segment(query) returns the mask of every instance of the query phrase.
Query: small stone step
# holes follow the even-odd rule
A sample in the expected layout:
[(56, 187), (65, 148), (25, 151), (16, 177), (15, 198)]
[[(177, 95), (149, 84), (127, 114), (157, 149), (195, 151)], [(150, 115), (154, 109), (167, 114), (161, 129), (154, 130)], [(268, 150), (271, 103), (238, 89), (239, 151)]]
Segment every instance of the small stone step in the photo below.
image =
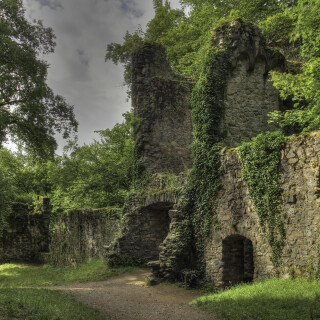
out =
[(158, 282), (158, 278), (157, 278), (152, 275), (148, 275), (147, 277), (146, 275), (145, 281), (145, 285), (148, 286), (153, 286), (157, 284)]

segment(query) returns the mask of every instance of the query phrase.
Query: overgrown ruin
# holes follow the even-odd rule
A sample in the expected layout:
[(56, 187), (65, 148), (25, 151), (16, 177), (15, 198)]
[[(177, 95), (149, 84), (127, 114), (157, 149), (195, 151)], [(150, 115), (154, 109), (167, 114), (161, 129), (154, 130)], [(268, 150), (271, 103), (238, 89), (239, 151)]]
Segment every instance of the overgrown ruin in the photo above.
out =
[(31, 206), (20, 203), (13, 204), (12, 213), (9, 217), (8, 222), (8, 226), (0, 240), (0, 261), (38, 262), (48, 261), (46, 257), (48, 255), (50, 242), (49, 231), (50, 216), (51, 212), (50, 207), (50, 203), (48, 198), (39, 198), (39, 206)]
[[(192, 226), (183, 209), (185, 199), (178, 192), (167, 187), (165, 182), (160, 183), (157, 190), (150, 187), (154, 178), (168, 174), (179, 175), (192, 166), (189, 146), (192, 141), (191, 101), (192, 81), (175, 76), (171, 70), (162, 47), (154, 44), (145, 44), (134, 54), (132, 62), (132, 103), (134, 112), (140, 123), (136, 133), (136, 157), (139, 174), (148, 174), (143, 191), (132, 194), (126, 206), (122, 234), (107, 250), (107, 256), (112, 263), (149, 263), (155, 276), (167, 278), (180, 278), (193, 272), (198, 259), (194, 252), (194, 244), (189, 236), (192, 231)], [(281, 182), (283, 193), (279, 220), (283, 218), (286, 238), (281, 255), (281, 267), (275, 268), (272, 262), (271, 248), (241, 174), (241, 161), (235, 149), (224, 149), (220, 156), (222, 168), (220, 190), (214, 201), (216, 205), (212, 215), (212, 226), (204, 248), (205, 276), (217, 286), (222, 286), (264, 278), (276, 273), (286, 277), (307, 272), (308, 267), (316, 268), (318, 256), (317, 252), (319, 201), (319, 135), (315, 133), (309, 136), (289, 139), (281, 155)], [(217, 131), (226, 147), (235, 147), (263, 132), (275, 130), (275, 126), (268, 124), (267, 113), (283, 108), (277, 91), (271, 84), (269, 70), (283, 71), (285, 67), (284, 57), (267, 48), (258, 28), (239, 20), (215, 30), (211, 45), (216, 49), (225, 50), (230, 58), (230, 68), (225, 71), (226, 84), (224, 92), (219, 92), (224, 109)]]
[[(285, 61), (281, 55), (268, 49), (257, 27), (238, 20), (216, 29), (212, 41), (212, 58), (215, 67), (223, 66), (218, 70), (204, 68), (203, 77), (214, 95), (208, 98), (213, 106), (204, 125), (212, 126), (213, 130), (206, 137), (207, 141), (214, 140), (224, 145), (218, 156), (221, 166), (219, 173), (220, 186), (218, 192), (210, 201), (215, 206), (208, 214), (210, 227), (200, 255), (197, 247), (195, 230), (192, 219), (194, 213), (188, 211), (187, 186), (187, 172), (192, 166), (190, 144), (200, 137), (191, 135), (199, 124), (197, 116), (191, 106), (195, 98), (193, 88), (197, 85), (191, 80), (175, 75), (167, 61), (164, 48), (157, 44), (145, 43), (134, 53), (132, 60), (132, 104), (137, 121), (135, 137), (135, 177), (136, 191), (129, 196), (123, 209), (123, 218), (119, 212), (94, 212), (90, 210), (76, 210), (60, 216), (56, 234), (51, 242), (51, 262), (55, 264), (71, 264), (105, 256), (110, 264), (149, 264), (155, 276), (163, 278), (183, 279), (190, 284), (202, 272), (202, 277), (220, 287), (266, 278), (276, 274), (286, 278), (301, 274), (309, 274), (319, 268), (320, 186), (320, 132), (287, 138), (281, 151), (279, 178), (281, 197), (277, 206), (283, 234), (277, 229), (272, 230), (274, 239), (265, 231), (272, 226), (270, 220), (263, 224), (243, 177), (243, 162), (236, 147), (263, 132), (276, 130), (275, 126), (268, 124), (268, 113), (283, 107), (277, 91), (270, 80), (269, 70), (285, 71)], [(281, 243), (276, 264), (273, 255), (272, 241)], [(28, 259), (37, 251), (46, 251), (49, 245), (44, 241), (41, 248), (29, 250)], [(3, 243), (0, 257), (6, 257), (10, 251), (7, 244)], [(267, 198), (264, 206), (270, 206)], [(6, 238), (11, 233), (8, 228)]]

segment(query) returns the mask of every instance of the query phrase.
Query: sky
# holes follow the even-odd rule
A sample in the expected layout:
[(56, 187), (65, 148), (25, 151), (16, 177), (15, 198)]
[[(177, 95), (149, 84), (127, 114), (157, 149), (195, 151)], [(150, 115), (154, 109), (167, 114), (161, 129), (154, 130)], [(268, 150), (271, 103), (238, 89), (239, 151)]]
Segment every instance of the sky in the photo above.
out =
[[(123, 70), (121, 65), (115, 66), (111, 61), (105, 62), (105, 57), (107, 44), (113, 42), (121, 43), (127, 30), (132, 33), (141, 25), (144, 31), (147, 23), (154, 15), (152, 0), (23, 0), (27, 18), (31, 20), (42, 20), (45, 26), (52, 28), (56, 36), (56, 45), (55, 52), (45, 57), (50, 66), (48, 73), (48, 83), (55, 93), (64, 96), (68, 103), (74, 106), (75, 115), (79, 123), (78, 134), (79, 144), (91, 142), (99, 137), (94, 131), (113, 127), (118, 122), (122, 122), (122, 114), (131, 109), (131, 103), (127, 98), (126, 89), (123, 85)], [(63, 139), (56, 137), (59, 144), (58, 153), (60, 153), (64, 144)], [(171, 0), (171, 8), (179, 7), (179, 0)]]

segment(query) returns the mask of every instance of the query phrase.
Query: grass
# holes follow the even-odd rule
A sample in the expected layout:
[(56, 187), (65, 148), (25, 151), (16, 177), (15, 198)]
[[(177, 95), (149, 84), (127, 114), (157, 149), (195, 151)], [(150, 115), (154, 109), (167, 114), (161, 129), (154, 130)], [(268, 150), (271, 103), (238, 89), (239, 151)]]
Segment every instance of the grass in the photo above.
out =
[(4, 264), (0, 265), (0, 320), (15, 319), (38, 320), (67, 320), (71, 319), (88, 320), (101, 320), (106, 318), (97, 311), (91, 308), (85, 306), (75, 301), (71, 297), (60, 291), (50, 290), (38, 287), (45, 286), (63, 285), (76, 282), (97, 281), (105, 280), (110, 277), (133, 269), (132, 267), (114, 268), (110, 268), (103, 260), (98, 260), (75, 267), (65, 267), (37, 266), (22, 264)]
[(86, 307), (80, 303), (74, 301), (64, 294), (60, 292), (52, 290), (24, 288), (16, 289), (11, 288), (9, 289), (0, 289), (0, 320), (14, 319), (35, 320), (68, 320), (72, 319), (83, 320), (97, 320), (108, 319), (92, 308)]
[(206, 310), (212, 311), (223, 319), (229, 320), (311, 320), (320, 319), (320, 281), (311, 281), (304, 279), (289, 280), (277, 279), (272, 279), (247, 285), (249, 284), (239, 285), (219, 293), (203, 296), (191, 302)]
[(117, 275), (127, 271), (133, 270), (133, 267), (127, 267), (111, 268), (102, 260), (96, 260), (85, 264), (82, 264), (77, 267), (54, 267), (47, 265), (41, 266), (37, 266), (22, 264), (4, 264), (0, 265), (0, 288), (9, 288), (43, 286), (61, 285), (75, 282), (98, 281), (107, 280), (109, 277)]

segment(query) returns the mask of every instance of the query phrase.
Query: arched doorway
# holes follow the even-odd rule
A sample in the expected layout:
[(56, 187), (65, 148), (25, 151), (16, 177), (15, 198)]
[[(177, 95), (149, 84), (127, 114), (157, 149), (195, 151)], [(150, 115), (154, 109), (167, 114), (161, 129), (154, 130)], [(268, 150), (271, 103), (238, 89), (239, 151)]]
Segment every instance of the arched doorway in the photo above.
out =
[(251, 240), (239, 235), (232, 235), (225, 238), (222, 242), (222, 251), (223, 273), (222, 279), (224, 286), (228, 286), (243, 282), (249, 282), (253, 281), (254, 268), (253, 257), (253, 248)]

